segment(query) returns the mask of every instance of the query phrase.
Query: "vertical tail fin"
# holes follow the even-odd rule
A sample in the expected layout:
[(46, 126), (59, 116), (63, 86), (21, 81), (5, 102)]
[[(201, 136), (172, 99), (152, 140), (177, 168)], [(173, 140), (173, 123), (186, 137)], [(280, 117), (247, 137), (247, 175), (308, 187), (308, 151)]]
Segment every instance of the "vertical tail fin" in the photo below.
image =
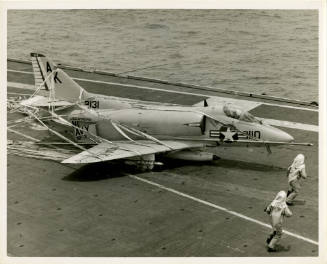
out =
[(54, 87), (54, 95), (55, 99), (64, 100), (72, 103), (76, 103), (81, 102), (86, 96), (87, 98), (87, 92), (78, 84), (63, 71), (60, 69), (56, 69), (53, 73), (53, 75), (51, 79), (52, 83), (52, 87)]
[[(55, 99), (67, 101), (73, 103), (79, 102), (87, 96), (87, 92), (61, 69), (58, 69), (54, 63), (42, 54), (35, 53), (31, 53), (32, 64), (34, 73), (35, 83), (37, 89), (42, 83), (44, 83), (40, 88), (53, 92), (54, 98)], [(48, 76), (52, 74), (51, 78)], [(50, 90), (53, 88), (55, 90)]]

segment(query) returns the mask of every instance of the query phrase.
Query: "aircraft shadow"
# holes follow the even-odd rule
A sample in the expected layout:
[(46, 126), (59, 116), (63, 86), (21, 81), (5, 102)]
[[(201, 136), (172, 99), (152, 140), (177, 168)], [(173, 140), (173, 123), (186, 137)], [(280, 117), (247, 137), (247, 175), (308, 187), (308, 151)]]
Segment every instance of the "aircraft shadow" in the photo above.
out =
[(162, 171), (172, 169), (189, 166), (210, 166), (214, 164), (214, 162), (212, 161), (191, 161), (183, 160), (167, 159), (163, 158), (159, 160), (162, 161), (164, 165), (162, 166), (155, 166), (153, 170), (154, 171)]
[(162, 159), (162, 162), (165, 164), (161, 167), (156, 167), (155, 166), (154, 171), (162, 171), (172, 169), (174, 169), (186, 166), (195, 166), (200, 167), (207, 166), (212, 167), (231, 168), (238, 169), (242, 170), (242, 169), (258, 171), (283, 171), (286, 169), (281, 167), (266, 164), (262, 164), (235, 160), (220, 159), (213, 161), (200, 162), (198, 161), (188, 161), (168, 159), (169, 160)]
[[(144, 173), (143, 171), (137, 170), (135, 166), (131, 166), (120, 163), (108, 162), (100, 162), (85, 165), (75, 170), (70, 174), (62, 178), (63, 180), (68, 181), (94, 181), (107, 180), (113, 178), (124, 177), (128, 174), (133, 174)], [(189, 166), (206, 167), (215, 167), (252, 170), (257, 171), (281, 171), (286, 169), (275, 166), (255, 163), (251, 163), (242, 161), (234, 160), (228, 160), (222, 159), (213, 161), (199, 162), (178, 160), (168, 159), (160, 159), (164, 162), (164, 166), (155, 166), (153, 171), (157, 172), (185, 167)]]
[(99, 162), (101, 163), (96, 163), (88, 164), (77, 169), (75, 171), (68, 175), (62, 178), (62, 180), (69, 181), (78, 181), (82, 182), (87, 181), (96, 181), (105, 180), (113, 178), (123, 177), (128, 173), (128, 169), (121, 165), (117, 164), (104, 162)]
[(225, 168), (233, 168), (250, 170), (259, 171), (284, 171), (287, 169), (280, 167), (267, 164), (263, 164), (252, 162), (248, 162), (236, 160), (232, 160), (222, 159), (215, 163), (218, 165), (217, 166)]

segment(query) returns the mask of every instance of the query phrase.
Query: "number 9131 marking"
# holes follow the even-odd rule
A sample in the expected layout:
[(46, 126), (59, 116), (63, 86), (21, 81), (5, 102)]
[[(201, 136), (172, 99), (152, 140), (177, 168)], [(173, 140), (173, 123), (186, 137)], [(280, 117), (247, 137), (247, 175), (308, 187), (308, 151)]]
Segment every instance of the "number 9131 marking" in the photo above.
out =
[(85, 105), (89, 107), (87, 108), (99, 108), (99, 101), (93, 100), (85, 100)]

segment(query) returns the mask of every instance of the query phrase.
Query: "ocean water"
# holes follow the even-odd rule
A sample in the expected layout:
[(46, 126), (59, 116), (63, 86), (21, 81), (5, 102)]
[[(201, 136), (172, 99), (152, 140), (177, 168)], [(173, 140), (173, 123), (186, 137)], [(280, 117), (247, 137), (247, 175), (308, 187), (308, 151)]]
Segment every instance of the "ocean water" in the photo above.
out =
[(29, 59), (29, 52), (42, 52), (56, 62), (91, 69), (96, 69), (128, 74), (216, 87), (220, 88), (272, 95), (308, 101), (318, 100), (318, 11), (314, 10), (8, 10), (7, 53), (9, 58)]

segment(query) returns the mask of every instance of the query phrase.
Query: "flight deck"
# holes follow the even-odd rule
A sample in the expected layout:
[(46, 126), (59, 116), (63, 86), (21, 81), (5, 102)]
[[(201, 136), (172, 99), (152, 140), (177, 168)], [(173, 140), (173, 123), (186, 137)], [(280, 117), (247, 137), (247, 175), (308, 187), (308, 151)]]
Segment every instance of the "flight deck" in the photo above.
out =
[[(318, 174), (319, 170), (318, 133), (318, 108), (317, 103), (219, 89), (125, 75), (118, 75), (97, 71), (89, 71), (63, 66), (64, 71), (89, 92), (141, 100), (186, 105), (192, 105), (207, 99), (216, 102), (232, 101), (240, 105), (255, 104), (250, 113), (273, 122), (279, 128), (292, 135), (297, 142), (312, 142), (314, 146), (271, 146), (272, 154), (268, 154), (264, 147), (238, 146), (223, 144), (217, 148), (216, 154), (221, 159), (210, 162), (192, 162), (165, 160), (164, 165), (149, 172), (138, 172), (132, 168), (113, 163), (99, 163), (82, 166), (63, 164), (59, 162), (75, 151), (56, 146), (47, 150), (40, 145), (39, 157), (31, 150), (30, 155), (22, 155), (18, 149), (10, 148), (13, 143), (19, 142), (23, 148), (29, 148), (28, 144), (49, 137), (49, 132), (30, 121), (20, 122), (25, 117), (20, 113), (8, 111), (7, 118), (8, 155), (7, 160), (7, 252), (9, 256), (29, 257), (201, 257), (318, 256), (319, 235), (318, 220)], [(285, 220), (282, 244), (289, 249), (272, 254), (266, 251), (265, 241), (271, 230), (268, 217), (264, 210), (280, 190), (288, 190), (286, 170), (298, 153), (305, 154), (308, 178), (302, 182), (302, 188), (294, 206), (290, 207), (294, 216)], [(8, 60), (7, 83), (7, 98), (30, 96), (34, 91), (34, 79), (31, 63), (15, 60)], [(42, 157), (42, 153), (51, 158)]]

